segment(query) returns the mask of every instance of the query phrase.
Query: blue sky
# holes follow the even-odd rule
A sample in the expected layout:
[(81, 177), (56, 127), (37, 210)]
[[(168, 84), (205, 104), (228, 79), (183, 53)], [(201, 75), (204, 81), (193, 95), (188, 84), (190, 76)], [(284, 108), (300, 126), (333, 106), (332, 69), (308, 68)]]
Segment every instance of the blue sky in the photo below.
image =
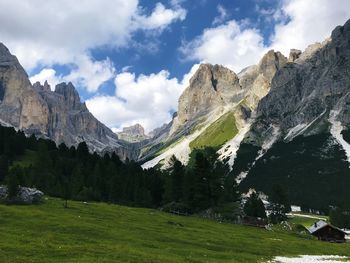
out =
[(257, 63), (264, 53), (271, 49), (279, 50), (287, 56), (290, 48), (305, 49), (308, 44), (323, 40), (330, 35), (332, 29), (350, 18), (350, 1), (346, 0), (172, 0), (92, 0), (88, 1), (0, 0), (0, 39), (18, 58), (29, 74), (32, 82), (48, 80), (53, 90), (56, 83), (63, 81), (72, 81), (90, 110), (96, 117), (108, 126), (117, 130), (124, 126), (140, 123), (149, 131), (171, 120), (171, 115), (177, 108), (177, 101), (199, 64), (204, 62), (223, 64), (238, 73), (244, 67)]

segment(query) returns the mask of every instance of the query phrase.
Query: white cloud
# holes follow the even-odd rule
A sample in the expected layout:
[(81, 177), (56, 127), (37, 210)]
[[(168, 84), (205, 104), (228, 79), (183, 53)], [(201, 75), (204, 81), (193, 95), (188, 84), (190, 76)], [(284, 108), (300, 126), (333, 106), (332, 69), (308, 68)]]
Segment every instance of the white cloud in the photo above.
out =
[(93, 61), (87, 56), (82, 56), (77, 58), (76, 63), (79, 65), (77, 69), (73, 70), (70, 74), (64, 77), (68, 81), (75, 83), (77, 83), (81, 86), (85, 87), (90, 92), (96, 92), (101, 84), (102, 83), (110, 79), (114, 76), (115, 70), (112, 62), (108, 59), (101, 61)]
[(141, 15), (137, 17), (136, 16), (137, 26), (139, 28), (150, 30), (155, 29), (160, 30), (164, 30), (168, 25), (174, 21), (179, 20), (183, 20), (186, 18), (186, 14), (187, 14), (186, 10), (180, 7), (178, 7), (175, 9), (167, 9), (163, 4), (159, 3), (157, 3), (155, 8), (150, 16), (145, 16)]
[(36, 82), (44, 83), (46, 80), (50, 85), (51, 90), (54, 90), (56, 85), (61, 82), (62, 82), (62, 80), (60, 76), (56, 76), (56, 72), (54, 69), (48, 68), (44, 68), (42, 71), (35, 75), (34, 75), (31, 77), (30, 78), (31, 83), (33, 84)]
[(229, 14), (227, 10), (221, 5), (220, 4), (217, 6), (217, 10), (219, 14), (217, 17), (216, 16), (212, 24), (215, 25), (220, 24), (226, 21), (229, 16)]
[(30, 77), (31, 82), (34, 83), (38, 81), (42, 83), (47, 80), (53, 91), (57, 84), (64, 81), (66, 82), (70, 81), (79, 86), (85, 87), (88, 92), (96, 92), (101, 84), (110, 79), (114, 76), (115, 70), (112, 62), (108, 59), (101, 61), (94, 61), (89, 57), (85, 55), (81, 55), (76, 58), (75, 62), (78, 66), (72, 69), (70, 73), (64, 76), (57, 76), (55, 70), (51, 68), (46, 68), (42, 69), (39, 73), (35, 75)]
[(187, 12), (178, 5), (167, 9), (160, 3), (156, 4), (154, 9), (149, 16), (145, 15), (145, 11), (139, 4), (139, 0), (100, 0), (78, 1), (65, 0), (57, 1), (35, 0), (23, 0), (19, 1), (7, 0), (0, 0), (0, 33), (1, 39), (19, 59), (22, 65), (29, 71), (39, 65), (50, 67), (55, 64), (70, 65), (77, 69), (70, 76), (86, 86), (89, 91), (95, 91), (99, 85), (109, 77), (112, 71), (108, 60), (100, 61), (94, 61), (89, 54), (89, 50), (100, 46), (123, 47), (128, 45), (132, 40), (133, 33), (139, 30), (153, 31), (160, 32), (175, 21), (184, 19)]
[(290, 49), (295, 48), (303, 50), (309, 45), (316, 42), (320, 42), (329, 36), (332, 30), (338, 25), (343, 25), (350, 16), (350, 1), (346, 0), (282, 0), (277, 9), (266, 9), (260, 8), (257, 4), (256, 11), (259, 16), (267, 17), (271, 22), (275, 22), (275, 32), (271, 39), (269, 46), (264, 45), (263, 36), (260, 32), (244, 21), (239, 21), (232, 20), (220, 25), (205, 29), (202, 34), (198, 36), (190, 42), (185, 42), (180, 49), (187, 59), (197, 61), (202, 61), (217, 64), (221, 64), (230, 68), (237, 72), (247, 66), (258, 63), (262, 56), (267, 50), (272, 49), (278, 50), (288, 56)]
[(350, 1), (346, 0), (320, 0), (316, 1), (310, 0), (283, 0), (282, 11), (284, 15), (289, 17), (290, 21), (287, 23), (276, 24), (275, 28), (275, 34), (272, 39), (272, 43), (271, 47), (282, 52), (286, 55), (288, 55), (291, 48), (295, 48), (303, 50), (309, 45), (316, 42), (321, 42), (326, 38), (330, 36), (332, 30), (338, 25), (344, 24), (350, 17)]
[(205, 29), (201, 35), (192, 41), (183, 45), (180, 50), (187, 58), (215, 64), (221, 64), (230, 68), (237, 72), (244, 68), (257, 62), (257, 58), (260, 58), (266, 50), (263, 44), (263, 38), (258, 31), (254, 29), (247, 28), (242, 24), (238, 24), (236, 21), (232, 20), (224, 24), (216, 27)]
[(138, 123), (142, 124), (148, 132), (161, 125), (170, 121), (172, 116), (171, 111), (177, 110), (178, 99), (184, 89), (188, 86), (190, 78), (197, 69), (199, 65), (195, 64), (190, 71), (181, 81), (175, 78), (170, 78), (169, 71), (163, 70), (156, 74), (135, 76), (135, 74), (128, 72), (119, 73), (115, 79), (116, 88), (116, 92), (115, 96), (108, 96), (98, 95), (86, 101), (87, 106), (92, 113), (100, 120), (108, 126), (112, 127), (116, 130), (121, 127), (132, 125)]

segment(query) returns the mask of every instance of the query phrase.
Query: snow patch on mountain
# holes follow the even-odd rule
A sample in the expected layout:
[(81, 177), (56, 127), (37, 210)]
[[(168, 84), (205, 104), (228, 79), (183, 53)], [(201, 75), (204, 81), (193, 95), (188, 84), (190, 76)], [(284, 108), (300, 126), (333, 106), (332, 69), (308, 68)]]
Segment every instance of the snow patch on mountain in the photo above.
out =
[(190, 143), (194, 140), (208, 128), (208, 127), (231, 109), (230, 107), (222, 107), (213, 111), (208, 117), (204, 123), (202, 128), (189, 135), (186, 136), (176, 142), (168, 149), (164, 152), (158, 156), (142, 165), (142, 168), (147, 169), (155, 166), (159, 163), (164, 161), (161, 168), (167, 168), (169, 159), (174, 155), (176, 158), (184, 164), (188, 163), (190, 152), (191, 154)]
[(337, 121), (337, 117), (340, 111), (338, 110), (332, 110), (330, 113), (329, 122), (330, 122), (332, 126), (331, 127), (330, 132), (335, 139), (344, 150), (346, 154), (348, 162), (350, 163), (350, 144), (345, 141), (341, 133), (343, 129), (343, 127), (340, 121)]
[(230, 158), (229, 159), (228, 163), (230, 168), (232, 168), (235, 159), (240, 145), (248, 131), (249, 131), (251, 126), (251, 122), (249, 121), (240, 129), (236, 136), (226, 143), (224, 145), (218, 152), (220, 161), (221, 160), (225, 160), (226, 158)]
[(252, 163), (252, 164), (247, 171), (243, 171), (237, 176), (236, 180), (237, 184), (238, 184), (246, 178), (251, 168), (255, 166), (256, 162), (262, 157), (264, 156), (264, 155), (272, 146), (278, 139), (280, 136), (280, 128), (277, 126), (273, 126), (273, 125), (269, 128), (272, 129), (271, 137), (269, 139), (265, 140), (261, 147), (261, 149), (258, 153), (257, 157), (255, 159)]
[(327, 112), (326, 108), (322, 113), (309, 123), (308, 124), (302, 123), (304, 124), (299, 124), (294, 127), (290, 129), (286, 136), (285, 135), (284, 140), (290, 141), (292, 140), (299, 135), (303, 134), (308, 128), (309, 128), (318, 120)]
[(167, 161), (174, 155), (179, 161), (180, 161), (184, 164), (187, 164), (191, 150), (189, 144), (190, 146), (190, 142), (200, 135), (201, 131), (198, 131), (188, 136), (187, 136), (178, 142), (172, 147), (166, 151), (155, 158), (143, 164), (142, 167), (143, 169), (147, 169), (151, 168), (155, 166), (159, 163), (164, 160), (165, 162), (163, 166), (161, 167), (166, 168), (168, 165)]

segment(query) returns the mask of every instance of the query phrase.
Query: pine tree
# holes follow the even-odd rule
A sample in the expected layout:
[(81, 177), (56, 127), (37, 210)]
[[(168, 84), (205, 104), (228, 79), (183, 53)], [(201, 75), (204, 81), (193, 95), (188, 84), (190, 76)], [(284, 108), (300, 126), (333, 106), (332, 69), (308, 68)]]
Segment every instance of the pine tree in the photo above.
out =
[(8, 198), (9, 199), (11, 199), (17, 195), (19, 188), (19, 181), (16, 175), (17, 174), (9, 174), (6, 179), (7, 184)]
[(281, 185), (277, 184), (273, 185), (269, 200), (271, 208), (271, 212), (270, 216), (269, 216), (272, 223), (278, 223), (287, 219), (286, 214), (287, 213), (291, 211), (291, 208), (289, 202), (287, 193)]
[(251, 217), (260, 218), (266, 218), (266, 214), (265, 207), (262, 201), (257, 193), (253, 192), (247, 200), (244, 206), (244, 212), (247, 216)]
[(9, 166), (8, 163), (8, 159), (5, 155), (1, 155), (0, 158), (0, 182), (4, 181), (4, 180), (6, 177), (8, 173)]
[(170, 168), (168, 171), (168, 175), (166, 179), (165, 192), (164, 197), (165, 195), (165, 201), (168, 202), (181, 202), (183, 199), (183, 191), (184, 177), (185, 171), (184, 167), (180, 161), (174, 156), (172, 156), (170, 160)]
[(31, 172), (32, 181), (34, 186), (48, 194), (50, 194), (54, 186), (55, 181), (53, 171), (54, 171), (53, 167), (53, 163), (50, 156), (46, 142), (42, 140), (40, 140), (38, 145), (38, 149), (35, 155), (33, 164), (33, 168)]

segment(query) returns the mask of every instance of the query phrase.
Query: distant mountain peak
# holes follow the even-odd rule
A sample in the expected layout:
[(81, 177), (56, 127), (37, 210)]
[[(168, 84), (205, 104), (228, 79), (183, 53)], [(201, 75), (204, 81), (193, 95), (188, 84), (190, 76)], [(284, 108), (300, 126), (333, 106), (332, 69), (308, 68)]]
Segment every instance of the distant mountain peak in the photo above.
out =
[(122, 132), (117, 133), (119, 138), (120, 139), (129, 142), (133, 143), (138, 142), (145, 140), (149, 138), (145, 133), (143, 126), (137, 123), (137, 124), (128, 127), (124, 127)]

